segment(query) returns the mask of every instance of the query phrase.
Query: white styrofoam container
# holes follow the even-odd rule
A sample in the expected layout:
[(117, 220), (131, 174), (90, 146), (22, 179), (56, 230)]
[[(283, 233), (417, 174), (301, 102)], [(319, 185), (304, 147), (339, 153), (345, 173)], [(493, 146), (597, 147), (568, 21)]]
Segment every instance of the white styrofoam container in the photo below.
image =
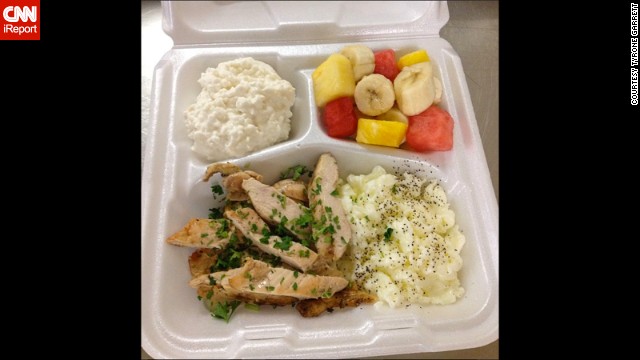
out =
[[(163, 2), (164, 29), (174, 40), (175, 45), (156, 66), (151, 97), (151, 112), (142, 183), (141, 331), (143, 348), (154, 358), (341, 358), (452, 350), (482, 346), (498, 339), (498, 208), (460, 59), (449, 43), (437, 35), (449, 18), (446, 2), (208, 2)], [(266, 182), (275, 181), (281, 171), (293, 165), (304, 164), (312, 168), (321, 153), (329, 151), (337, 158), (341, 175), (368, 173), (376, 164), (396, 173), (408, 170), (439, 179), (447, 193), (467, 242), (461, 253), (464, 263), (459, 275), (466, 294), (454, 304), (390, 309), (369, 305), (326, 313), (316, 318), (302, 318), (294, 309), (263, 306), (257, 314), (240, 306), (229, 323), (212, 319), (188, 283), (190, 276), (187, 259), (192, 250), (166, 244), (165, 239), (183, 226), (191, 217), (207, 217), (208, 209), (214, 206), (209, 184), (200, 180), (208, 162), (192, 152), (183, 121), (183, 112), (195, 99), (201, 88), (197, 81), (203, 71), (221, 62), (249, 55), (269, 64), (296, 88), (291, 133), (288, 140), (233, 162), (264, 174)], [(398, 56), (422, 48), (427, 50), (444, 88), (442, 105), (455, 119), (453, 151), (418, 153), (399, 149), (362, 145), (350, 140), (333, 139), (323, 130), (313, 96), (311, 73), (330, 54), (351, 43), (361, 43), (375, 49), (394, 48)]]

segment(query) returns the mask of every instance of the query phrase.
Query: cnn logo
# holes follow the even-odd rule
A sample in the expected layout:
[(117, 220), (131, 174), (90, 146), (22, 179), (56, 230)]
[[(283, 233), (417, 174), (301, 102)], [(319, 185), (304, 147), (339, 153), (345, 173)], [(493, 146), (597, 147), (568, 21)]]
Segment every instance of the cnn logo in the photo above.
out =
[[(0, 18), (0, 40), (40, 40), (40, 27), (41, 15), (40, 0), (0, 0), (2, 5), (0, 7), (2, 14)], [(7, 2), (14, 3), (9, 5)]]
[(24, 6), (21, 8), (17, 6), (7, 6), (3, 11), (3, 16), (6, 21), (14, 23), (19, 21), (26, 22), (28, 21), (35, 22), (37, 21), (37, 7), (35, 6), (27, 7), (29, 6)]

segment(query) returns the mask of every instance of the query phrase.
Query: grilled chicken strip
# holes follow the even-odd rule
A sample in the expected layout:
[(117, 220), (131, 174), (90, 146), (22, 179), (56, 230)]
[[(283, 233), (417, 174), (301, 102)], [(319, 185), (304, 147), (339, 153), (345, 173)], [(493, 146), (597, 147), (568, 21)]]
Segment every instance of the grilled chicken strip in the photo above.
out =
[(192, 277), (196, 277), (201, 275), (210, 273), (211, 266), (215, 265), (217, 261), (219, 255), (222, 251), (222, 249), (196, 249), (190, 256), (188, 261), (190, 270)]
[(226, 191), (226, 196), (227, 200), (236, 201), (244, 201), (249, 199), (245, 191), (242, 187), (242, 183), (244, 179), (253, 178), (262, 181), (262, 175), (250, 170), (243, 170), (236, 165), (228, 162), (223, 163), (213, 163), (208, 166), (203, 177), (203, 181), (208, 181), (214, 174), (219, 173), (222, 175), (222, 185)]
[(296, 306), (296, 308), (303, 317), (314, 317), (318, 316), (327, 310), (332, 311), (333, 308), (337, 307), (341, 308), (348, 307), (356, 307), (363, 303), (368, 304), (375, 302), (377, 299), (375, 296), (363, 291), (345, 288), (328, 298), (308, 299), (300, 301)]
[[(191, 254), (188, 261), (191, 274), (193, 278), (204, 274), (208, 274), (213, 272), (214, 265), (217, 265), (219, 257), (224, 255), (226, 249), (219, 249), (197, 249)], [(240, 263), (244, 263), (247, 258), (252, 258), (267, 262), (275, 266), (283, 267), (287, 269), (296, 270), (296, 268), (281, 261), (274, 261), (275, 256), (266, 253), (254, 246), (247, 246), (247, 244), (243, 244), (234, 248), (235, 253), (241, 252)], [(323, 273), (322, 275), (332, 275)], [(240, 232), (239, 236), (243, 236)], [(338, 276), (342, 276), (341, 272)]]
[(320, 256), (330, 259), (337, 260), (343, 255), (352, 236), (351, 227), (343, 207), (339, 198), (334, 195), (336, 190), (339, 177), (338, 172), (337, 162), (331, 154), (325, 153), (320, 156), (308, 186), (309, 204), (313, 214), (314, 222), (312, 238), (315, 240), (315, 245)]
[(245, 237), (250, 239), (256, 247), (265, 252), (280, 257), (282, 261), (301, 270), (305, 271), (311, 267), (317, 258), (317, 254), (308, 248), (290, 239), (287, 240), (278, 236), (271, 235), (268, 226), (256, 212), (250, 208), (241, 208), (236, 210), (227, 210), (224, 214), (242, 233)]
[(210, 164), (207, 168), (203, 177), (203, 181), (208, 181), (214, 174), (219, 173), (223, 176), (226, 176), (242, 171), (242, 169), (236, 165), (228, 162), (223, 163), (216, 163)]
[[(266, 221), (274, 225), (282, 223), (286, 229), (303, 241), (307, 241), (311, 231), (311, 218), (309, 209), (284, 195), (273, 187), (262, 183), (254, 179), (250, 178), (243, 181), (242, 186), (246, 191), (256, 212)], [(285, 216), (287, 221), (284, 223)]]
[(222, 185), (226, 192), (226, 196), (227, 200), (236, 201), (244, 201), (249, 199), (249, 198), (246, 192), (242, 187), (242, 184), (245, 179), (253, 178), (259, 181), (263, 180), (262, 179), (262, 175), (250, 170), (246, 170), (231, 174), (222, 178)]
[(213, 285), (202, 285), (197, 288), (197, 293), (200, 299), (210, 311), (214, 309), (217, 302), (223, 303), (226, 301), (235, 300), (232, 295), (218, 284)]
[(197, 292), (204, 304), (209, 310), (213, 310), (217, 302), (222, 302), (236, 300), (248, 303), (252, 303), (260, 305), (271, 305), (282, 306), (292, 304), (300, 300), (294, 297), (275, 295), (268, 295), (257, 293), (252, 293), (240, 291), (230, 288), (225, 288), (219, 284), (214, 285), (202, 285), (197, 288)]
[(281, 268), (274, 268), (261, 261), (248, 259), (241, 268), (200, 276), (190, 280), (190, 286), (197, 288), (202, 285), (208, 285), (212, 282), (222, 285), (223, 289), (240, 291), (244, 294), (274, 295), (292, 297), (299, 299), (326, 298), (343, 289), (348, 285), (348, 281), (341, 277), (324, 276), (305, 274)]
[(291, 199), (298, 200), (308, 205), (307, 186), (303, 181), (299, 180), (287, 179), (283, 179), (273, 184), (273, 187)]
[(170, 236), (166, 241), (170, 244), (180, 246), (198, 248), (223, 248), (228, 242), (229, 236), (235, 229), (231, 227), (226, 219), (219, 219), (215, 220), (200, 218), (192, 218), (184, 228)]

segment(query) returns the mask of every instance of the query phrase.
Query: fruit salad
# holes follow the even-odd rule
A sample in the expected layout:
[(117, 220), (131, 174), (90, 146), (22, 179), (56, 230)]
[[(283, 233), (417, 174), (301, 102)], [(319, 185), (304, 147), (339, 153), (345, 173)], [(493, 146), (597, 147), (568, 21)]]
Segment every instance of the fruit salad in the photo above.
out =
[(359, 143), (399, 148), (405, 142), (408, 149), (421, 152), (451, 150), (453, 146), (453, 132), (454, 120), (446, 110), (439, 107), (442, 97), (442, 82), (433, 74), (433, 66), (426, 50), (420, 49), (397, 58), (394, 49), (382, 49), (374, 52), (371, 48), (358, 44), (344, 46), (338, 53), (332, 54), (316, 68), (312, 75), (315, 102), (321, 111), (321, 118), (329, 136), (337, 138), (354, 138)]

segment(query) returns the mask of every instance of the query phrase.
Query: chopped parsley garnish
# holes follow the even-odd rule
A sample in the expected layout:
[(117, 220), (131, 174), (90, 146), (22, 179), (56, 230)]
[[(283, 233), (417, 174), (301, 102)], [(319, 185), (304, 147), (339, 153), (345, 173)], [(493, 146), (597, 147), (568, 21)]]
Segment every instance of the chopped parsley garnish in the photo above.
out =
[(299, 256), (301, 257), (308, 258), (310, 255), (310, 250), (308, 249), (306, 250), (299, 250)]
[(266, 290), (269, 291), (273, 291), (275, 288), (276, 287), (270, 286), (266, 286)]
[(197, 297), (198, 301), (201, 301), (202, 298), (199, 294)]
[(257, 232), (258, 230), (258, 228), (256, 224), (254, 223), (253, 223), (250, 225), (252, 232)]
[(247, 208), (251, 207), (251, 203), (250, 200), (245, 200), (243, 201), (227, 201), (225, 207), (226, 208), (230, 209), (235, 211), (240, 209)]
[(316, 179), (316, 188), (312, 190), (312, 192), (314, 195), (318, 195), (321, 193), (322, 189), (322, 188), (320, 183), (322, 179), (323, 178), (319, 177), (317, 178)]
[(333, 195), (331, 196), (339, 196), (339, 192), (337, 188), (329, 194)]
[(225, 238), (229, 237), (229, 232), (228, 234), (229, 226), (229, 221), (225, 219), (220, 219), (216, 220), (220, 225), (219, 229), (216, 232), (216, 236), (220, 238)]
[(317, 296), (317, 290), (318, 289), (314, 288), (311, 290), (311, 294), (315, 296), (316, 294)]
[(268, 244), (269, 243), (269, 239), (271, 235), (268, 228), (266, 227), (265, 226), (262, 230), (262, 233), (263, 237), (259, 239), (260, 242), (264, 244)]
[(237, 244), (238, 238), (236, 234), (237, 233), (232, 233), (230, 237), (229, 244), (231, 246), (235, 246)]
[(216, 285), (216, 281), (214, 277), (210, 276), (209, 277), (209, 284), (212, 285)]
[(273, 246), (274, 248), (279, 249), (286, 251), (291, 247), (293, 243), (292, 238), (288, 236), (283, 236), (279, 242), (277, 239)]
[(305, 172), (308, 172), (308, 175), (311, 176), (312, 172), (307, 170), (306, 166), (302, 165), (297, 165), (289, 168), (284, 172), (283, 171), (280, 175), (280, 179), (283, 179), (291, 177), (294, 181), (299, 179), (300, 177), (304, 175)]
[(199, 236), (202, 238), (208, 237), (209, 234), (207, 233), (203, 233)]
[(286, 225), (288, 221), (288, 217), (284, 216), (280, 219), (280, 221), (277, 225), (275, 230), (275, 234), (282, 237), (287, 235), (287, 230)]
[(209, 211), (210, 212), (208, 216), (209, 219), (218, 219), (223, 218), (223, 213), (221, 209), (219, 208), (210, 208)]
[(322, 214), (318, 222), (313, 223), (313, 229), (316, 230), (322, 230), (324, 227), (327, 221), (326, 215), (324, 214)]
[(214, 196), (215, 198), (217, 193), (217, 195), (222, 195), (224, 192), (222, 187), (219, 184), (215, 184), (211, 186), (212, 194), (213, 192)]
[(397, 192), (397, 188), (396, 184), (394, 184), (391, 189), (392, 194), (397, 194), (398, 190)]
[(258, 312), (260, 308), (259, 305), (251, 303), (245, 303), (244, 307), (249, 310), (253, 311)]
[(227, 270), (231, 268), (237, 268), (241, 266), (242, 255), (242, 251), (238, 251), (231, 246), (227, 246), (223, 251), (218, 257), (215, 265), (211, 266), (210, 271), (214, 272)]
[(248, 217), (249, 213), (243, 212), (240, 210), (236, 211), (236, 212), (240, 217), (242, 219), (246, 219)]
[(279, 267), (282, 263), (280, 257), (270, 254), (264, 252), (260, 250), (256, 247), (250, 247), (246, 249), (249, 256), (250, 256), (254, 259), (259, 260), (265, 262), (269, 264), (273, 267)]
[(300, 273), (296, 270), (296, 272), (295, 270), (293, 274), (295, 279), (296, 278), (297, 278), (299, 274)]
[(285, 196), (280, 194), (276, 194), (277, 200), (278, 198), (280, 205), (283, 207), (281, 208), (286, 208), (286, 198)]
[(251, 273), (249, 272), (245, 272), (244, 275), (244, 277), (250, 280), (250, 282), (253, 278)]
[(324, 292), (323, 292), (321, 296), (324, 298), (328, 298), (332, 296), (332, 294), (331, 289), (329, 289)]
[(282, 263), (281, 258), (278, 256), (269, 254), (265, 254), (263, 258), (263, 260), (269, 264), (273, 267), (277, 267), (281, 265)]
[(251, 284), (249, 284), (249, 287), (252, 292), (254, 290), (254, 286)]
[(333, 224), (329, 224), (324, 230), (323, 228), (323, 234), (330, 233), (330, 234), (334, 234), (336, 232), (334, 227)]
[(230, 302), (226, 301), (223, 303), (217, 302), (215, 307), (211, 314), (215, 318), (223, 319), (228, 323), (231, 316), (234, 312), (241, 302), (237, 300), (234, 300)]
[(312, 222), (313, 221), (313, 217), (310, 210), (305, 208), (303, 210), (303, 214), (294, 220), (294, 224), (299, 228), (305, 228), (309, 226)]
[(294, 282), (292, 286), (294, 291), (297, 291), (298, 287), (297, 282)]
[(207, 300), (208, 299), (212, 299), (210, 298), (212, 297), (214, 293), (213, 290), (209, 290), (206, 295)]
[(384, 234), (384, 241), (386, 242), (390, 241), (393, 230), (392, 228), (387, 228)]

